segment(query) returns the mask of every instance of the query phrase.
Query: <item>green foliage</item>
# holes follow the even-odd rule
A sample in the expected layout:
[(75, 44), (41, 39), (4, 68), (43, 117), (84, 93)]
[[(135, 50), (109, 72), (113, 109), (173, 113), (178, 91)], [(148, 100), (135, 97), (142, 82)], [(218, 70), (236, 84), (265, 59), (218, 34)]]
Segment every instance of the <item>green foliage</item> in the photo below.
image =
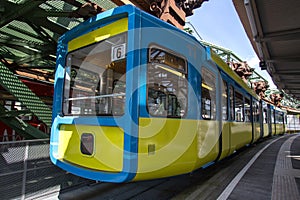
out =
[(191, 28), (187, 27), (188, 28), (184, 28), (184, 31), (190, 34), (193, 34), (193, 30)]

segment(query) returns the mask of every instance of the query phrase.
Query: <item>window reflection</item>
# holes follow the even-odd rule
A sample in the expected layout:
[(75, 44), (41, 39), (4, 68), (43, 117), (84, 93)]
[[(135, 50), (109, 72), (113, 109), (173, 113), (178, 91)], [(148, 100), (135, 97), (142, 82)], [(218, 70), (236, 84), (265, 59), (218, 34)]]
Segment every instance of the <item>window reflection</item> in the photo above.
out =
[(149, 114), (155, 116), (180, 117), (184, 116), (186, 112), (187, 104), (187, 81), (186, 77), (187, 73), (186, 66), (186, 61), (182, 58), (159, 48), (153, 47), (149, 51), (149, 58), (147, 82), (147, 87), (148, 95), (147, 106)]
[(211, 71), (204, 67), (203, 66), (201, 71), (202, 77), (202, 84), (201, 93), (202, 105), (202, 117), (205, 119), (216, 119), (216, 78), (215, 76)]
[(63, 111), (65, 115), (122, 115), (124, 112), (126, 83), (126, 53), (127, 33), (123, 33), (100, 42), (74, 51), (68, 54), (67, 58), (64, 91), (64, 104)]

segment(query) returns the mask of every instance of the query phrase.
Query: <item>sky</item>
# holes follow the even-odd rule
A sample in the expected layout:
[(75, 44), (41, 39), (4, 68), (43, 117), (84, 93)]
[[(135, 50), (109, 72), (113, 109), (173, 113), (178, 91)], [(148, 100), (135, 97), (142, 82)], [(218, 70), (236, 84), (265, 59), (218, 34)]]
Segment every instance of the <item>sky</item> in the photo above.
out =
[(223, 47), (232, 51), (236, 55), (243, 60), (247, 61), (250, 67), (255, 68), (255, 71), (263, 77), (268, 81), (271, 89), (275, 89), (276, 87), (273, 82), (267, 71), (261, 71), (259, 65), (259, 60), (247, 36), (233, 4), (232, 0), (210, 0), (203, 3), (201, 7), (194, 10), (194, 15), (187, 17), (186, 21), (191, 23), (195, 28), (203, 40), (216, 45)]

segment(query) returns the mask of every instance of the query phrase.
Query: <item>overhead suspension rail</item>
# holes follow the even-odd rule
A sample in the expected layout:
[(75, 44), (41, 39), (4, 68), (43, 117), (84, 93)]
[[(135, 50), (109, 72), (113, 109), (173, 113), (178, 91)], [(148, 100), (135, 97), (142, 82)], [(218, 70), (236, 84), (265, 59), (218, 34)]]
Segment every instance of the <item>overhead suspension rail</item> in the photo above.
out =
[[(193, 10), (200, 7), (204, 2), (209, 0), (110, 0), (118, 6), (121, 6), (127, 4), (132, 4), (149, 13), (183, 30), (185, 23), (185, 18), (189, 16), (193, 15)], [(90, 0), (86, 0), (86, 3), (81, 5), (78, 9), (72, 12), (68, 17), (74, 17), (86, 19), (99, 13), (100, 13), (106, 10)], [(69, 0), (66, 0), (66, 2), (71, 3), (73, 2)]]

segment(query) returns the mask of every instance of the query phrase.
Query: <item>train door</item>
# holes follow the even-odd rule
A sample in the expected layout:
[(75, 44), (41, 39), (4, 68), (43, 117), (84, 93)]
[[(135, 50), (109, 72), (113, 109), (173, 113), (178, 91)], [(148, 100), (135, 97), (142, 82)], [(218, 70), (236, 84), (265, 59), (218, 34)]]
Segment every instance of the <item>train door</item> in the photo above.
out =
[[(194, 170), (197, 157), (197, 139), (198, 121), (196, 120), (200, 114), (198, 103), (199, 84), (198, 91), (194, 89), (197, 83), (200, 84), (200, 72), (191, 66), (196, 63), (200, 63), (206, 56), (205, 49), (197, 43), (184, 33), (176, 30), (162, 22), (156, 21), (143, 20), (142, 15), (140, 35), (141, 34), (140, 42), (141, 64), (139, 68), (139, 99), (138, 164), (138, 172), (136, 179), (138, 180), (140, 176), (145, 173), (153, 178), (162, 174), (169, 176)], [(190, 78), (196, 81), (194, 83), (189, 83)], [(152, 169), (151, 173), (146, 169)], [(188, 108), (188, 106), (193, 106), (193, 108)]]
[(268, 106), (266, 102), (262, 101), (262, 115), (261, 124), (262, 132), (261, 137), (267, 137), (269, 134), (269, 119), (270, 117), (268, 111)]
[(268, 104), (267, 107), (267, 121), (268, 131), (268, 135), (271, 136), (272, 134), (272, 120), (271, 116), (272, 116), (270, 104)]
[(275, 113), (275, 107), (271, 105), (270, 106), (270, 113), (271, 113), (270, 118), (271, 128), (272, 126), (271, 131), (272, 129), (271, 134), (272, 135), (276, 135), (276, 128)]
[(227, 81), (228, 79), (225, 74), (221, 73), (222, 75), (220, 92), (221, 98), (221, 115), (222, 115), (220, 123), (221, 132), (220, 141), (220, 154), (219, 159), (221, 159), (229, 155), (230, 153), (231, 145), (230, 141), (231, 141), (230, 135), (230, 131), (229, 112), (230, 105), (229, 100), (229, 85)]
[(275, 123), (276, 135), (281, 134), (285, 133), (284, 132), (284, 112), (282, 112), (282, 111), (278, 109), (279, 110), (275, 110)]
[(252, 111), (253, 119), (252, 117), (253, 125), (253, 130), (254, 128), (253, 132), (255, 132), (259, 134), (260, 134), (261, 137), (262, 134), (262, 130), (263, 132), (262, 125), (260, 122), (261, 117), (260, 108), (260, 104), (258, 100), (253, 98), (252, 99)]
[(263, 128), (263, 132), (262, 137), (264, 137), (268, 136), (268, 131), (269, 133), (268, 128), (268, 120), (267, 122), (268, 118), (268, 114), (267, 109), (264, 105), (262, 112), (263, 110), (263, 117), (262, 122), (263, 122), (262, 124)]
[(207, 64), (201, 67), (201, 79), (202, 77), (201, 86), (201, 116), (203, 120), (200, 122), (201, 126), (199, 131), (198, 136), (200, 140), (198, 140), (200, 158), (204, 158), (208, 160), (221, 156), (222, 150), (222, 131), (221, 127), (222, 123), (222, 118), (221, 105), (222, 107), (221, 98), (221, 93), (224, 94), (222, 90), (224, 82), (222, 82), (220, 74), (215, 65), (209, 63), (205, 63)]
[(251, 130), (252, 138), (251, 143), (255, 141), (260, 137), (260, 133), (259, 128), (261, 127), (257, 127), (257, 125), (253, 120), (253, 100), (251, 96), (247, 93), (245, 94), (244, 95), (244, 118), (245, 126), (248, 127), (249, 130)]
[(233, 148), (238, 149), (242, 147), (247, 144), (251, 143), (253, 139), (252, 130), (252, 124), (248, 122), (249, 123), (245, 122), (245, 94), (244, 94), (242, 89), (237, 86), (234, 89), (234, 117), (233, 121), (231, 125), (231, 144)]
[(261, 129), (260, 133), (262, 139), (263, 136), (265, 131), (264, 128), (264, 103), (261, 99), (259, 102), (259, 117), (260, 131)]

